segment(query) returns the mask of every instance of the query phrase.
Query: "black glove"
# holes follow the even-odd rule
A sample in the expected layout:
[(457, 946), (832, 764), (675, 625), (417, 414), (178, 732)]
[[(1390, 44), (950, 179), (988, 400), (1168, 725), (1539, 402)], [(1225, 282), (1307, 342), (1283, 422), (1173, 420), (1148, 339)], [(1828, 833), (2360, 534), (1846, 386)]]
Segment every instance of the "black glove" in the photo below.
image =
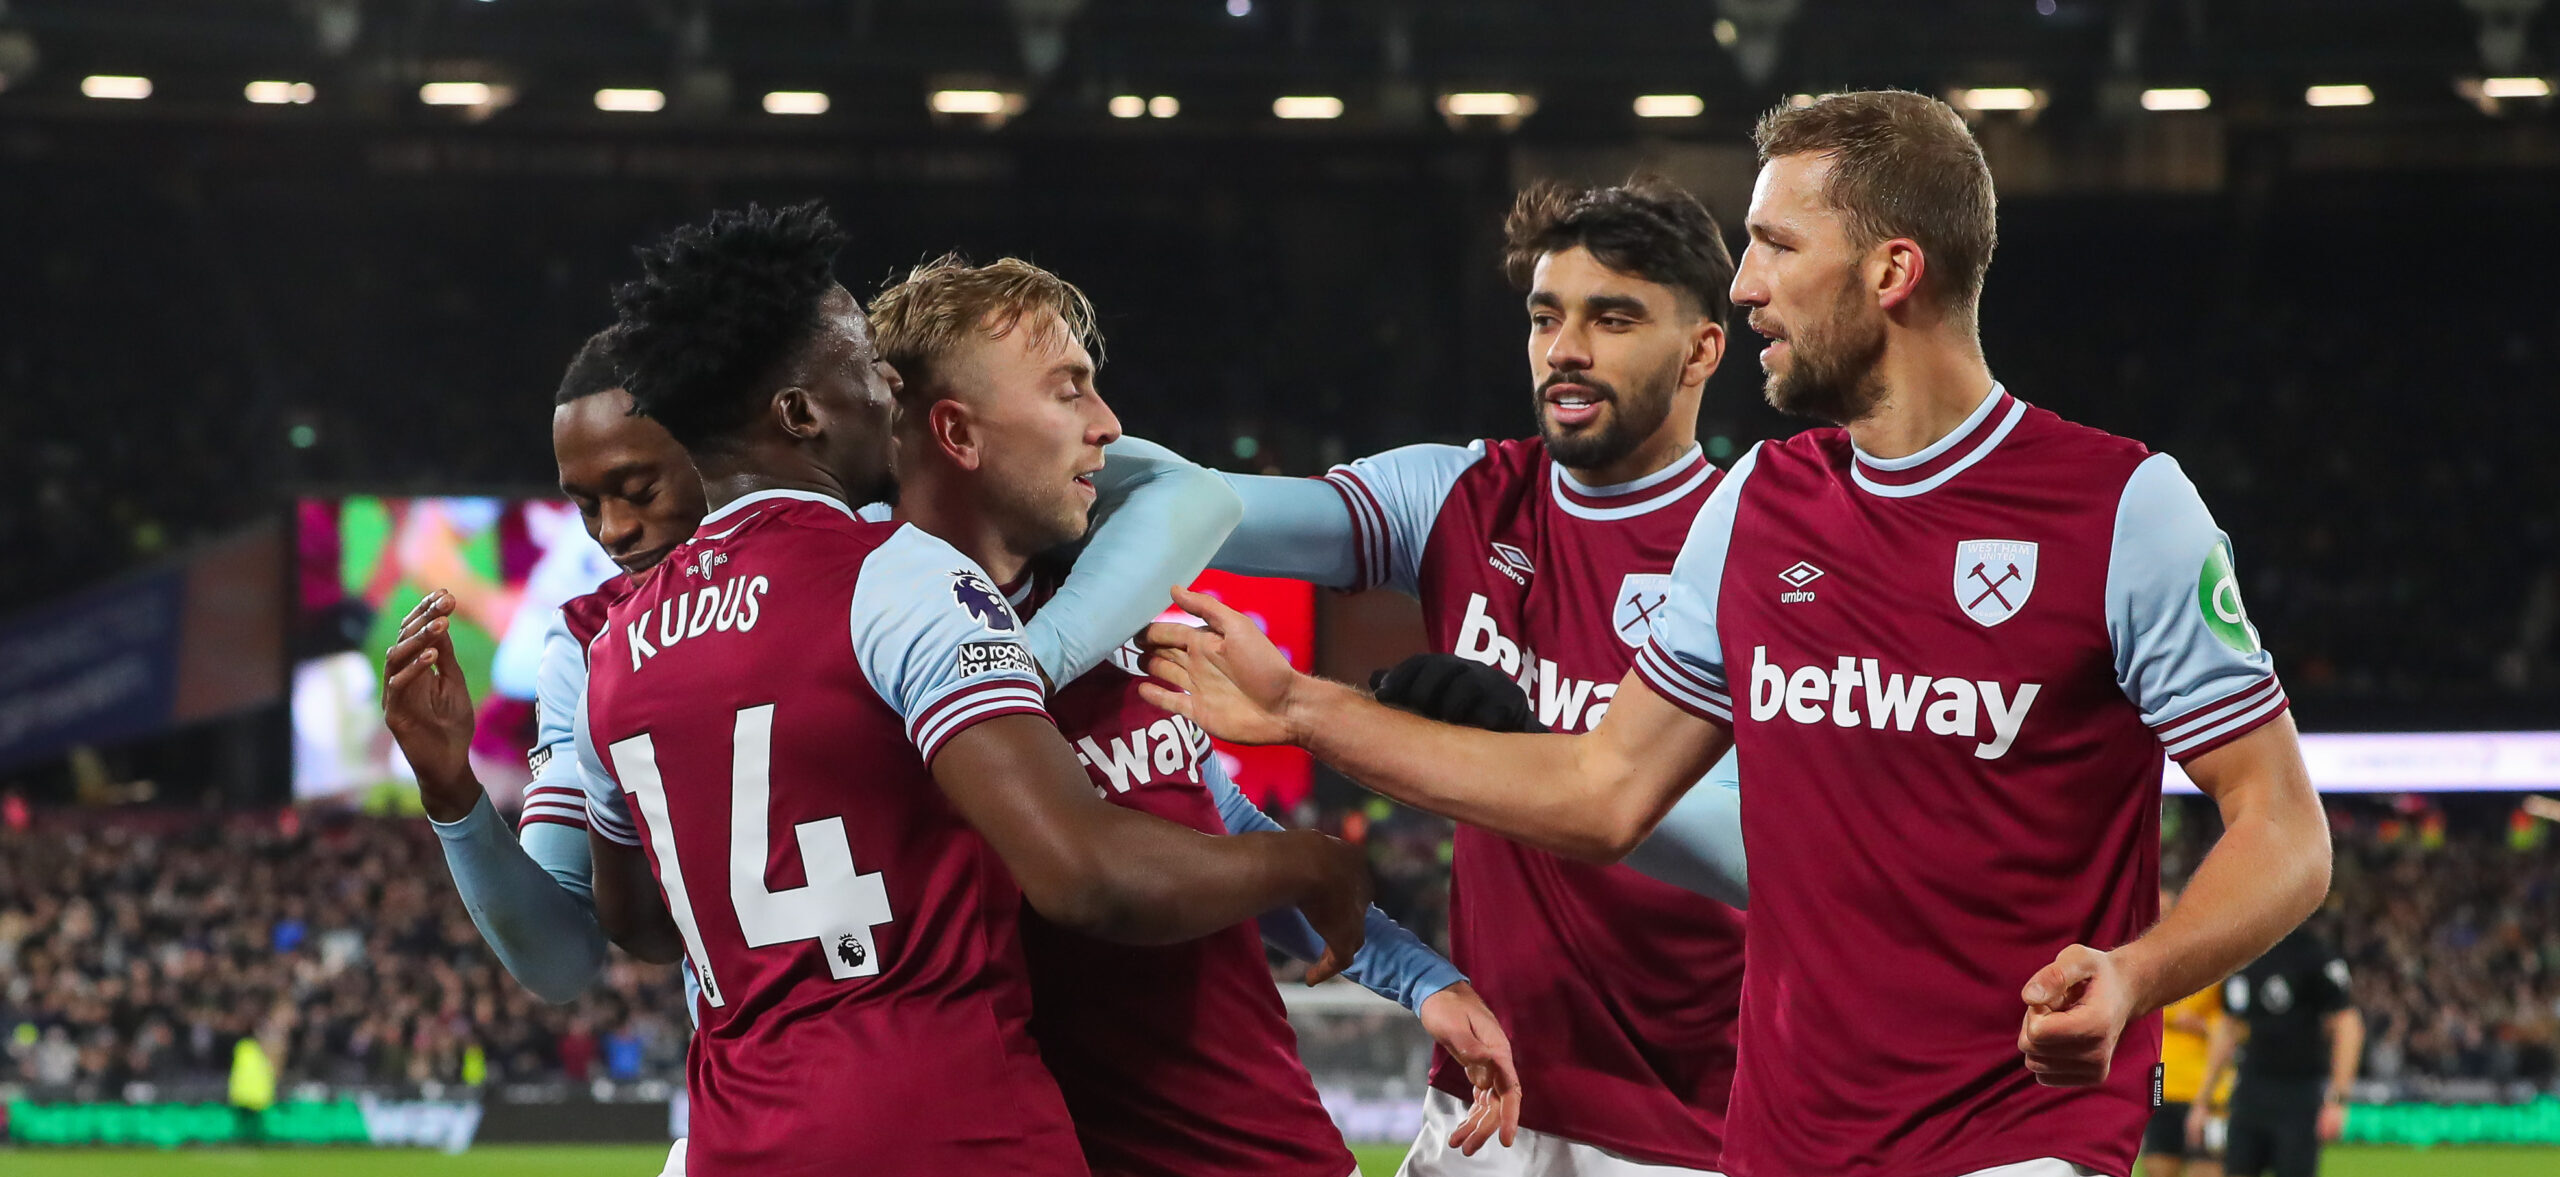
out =
[(1429, 653), (1412, 656), (1396, 666), (1373, 676), (1372, 687), (1378, 701), (1439, 721), (1503, 732), (1543, 732), (1548, 730), (1535, 720), (1528, 698), (1516, 682), (1497, 668), (1450, 654)]

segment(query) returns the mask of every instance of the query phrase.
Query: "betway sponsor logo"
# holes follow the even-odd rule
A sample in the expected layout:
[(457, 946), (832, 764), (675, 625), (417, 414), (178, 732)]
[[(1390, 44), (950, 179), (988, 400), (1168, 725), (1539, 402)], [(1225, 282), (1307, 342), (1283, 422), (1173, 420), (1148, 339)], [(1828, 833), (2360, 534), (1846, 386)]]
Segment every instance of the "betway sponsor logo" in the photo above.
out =
[(1095, 781), (1097, 792), (1106, 796), (1163, 779), (1181, 779), (1203, 784), (1198, 764), (1211, 748), (1209, 737), (1188, 718), (1167, 716), (1103, 742), (1100, 736), (1088, 735), (1074, 741), (1078, 759), (1101, 778)]
[(1483, 594), (1471, 594), (1454, 653), (1461, 657), (1496, 667), (1513, 677), (1533, 703), (1539, 722), (1553, 732), (1586, 731), (1598, 724), (1619, 684), (1566, 677), (1553, 661), (1538, 658), (1519, 643), (1503, 635), (1487, 611), (1488, 600)]
[(1998, 759), (2011, 749), (2042, 686), (2033, 682), (2012, 686), (1994, 681), (1884, 672), (1876, 659), (1840, 656), (1831, 670), (1811, 665), (1792, 669), (1768, 662), (1765, 645), (1754, 647), (1750, 678), (1749, 713), (1753, 721), (1768, 722), (1781, 716), (1803, 725), (1827, 721), (1837, 726), (1911, 732), (1922, 725), (1932, 734), (1977, 740), (1973, 755), (1986, 760)]

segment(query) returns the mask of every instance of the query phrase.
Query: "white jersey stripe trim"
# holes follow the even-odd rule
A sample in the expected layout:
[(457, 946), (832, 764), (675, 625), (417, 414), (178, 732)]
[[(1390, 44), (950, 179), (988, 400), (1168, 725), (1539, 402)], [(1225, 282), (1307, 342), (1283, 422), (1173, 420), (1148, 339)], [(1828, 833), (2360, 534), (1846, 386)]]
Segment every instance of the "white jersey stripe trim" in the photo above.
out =
[(2172, 757), (2181, 756), (2258, 725), (2284, 709), (2290, 703), (2286, 695), (2279, 691), (2257, 704), (2210, 727), (2173, 741), (2163, 739), (2164, 749)]
[(1682, 474), (1692, 462), (1703, 462), (1703, 447), (1695, 442), (1676, 459), (1655, 472), (1621, 483), (1598, 486), (1585, 484), (1558, 465), (1553, 468), (1566, 486), (1576, 493), (1593, 498), (1621, 497), (1649, 489)]
[(1609, 507), (1594, 507), (1576, 503), (1566, 492), (1567, 476), (1560, 465), (1551, 466), (1551, 496), (1556, 505), (1570, 515), (1587, 520), (1610, 521), (1644, 515), (1678, 502), (1714, 477), (1717, 468), (1702, 461), (1686, 480), (1669, 490), (1635, 503)]
[(2173, 746), (2164, 744), (2164, 751), (2174, 757), (2184, 757), (2216, 743), (2227, 737), (2241, 733), (2262, 723), (2284, 709), (2289, 704), (2286, 697), (2279, 695), (2229, 722)]
[(912, 740), (920, 746), (932, 742), (927, 735), (944, 727), (958, 714), (976, 707), (991, 699), (1007, 702), (1029, 701), (1038, 704), (1042, 699), (1037, 689), (1019, 680), (999, 679), (954, 690), (925, 709), (908, 726)]
[(1731, 716), (1730, 699), (1681, 667), (1649, 644), (1638, 656), (1635, 667), (1640, 677), (1660, 693), (1691, 710), (1702, 712), (1728, 722)]
[(1013, 714), (1034, 714), (1047, 716), (1035, 693), (1006, 693), (981, 699), (953, 713), (928, 732), (920, 733), (915, 745), (928, 764), (946, 742), (982, 720)]
[(1358, 571), (1362, 587), (1372, 587), (1385, 581), (1388, 563), (1388, 529), (1385, 510), (1359, 476), (1347, 467), (1337, 467), (1325, 475), (1325, 480), (1342, 490), (1353, 515)]
[(2027, 408), (2025, 401), (2011, 398), (2011, 407), (1996, 429), (1975, 448), (1935, 475), (1916, 483), (1900, 486), (1887, 485), (1870, 480), (1862, 466), (1862, 460), (1851, 462), (1852, 479), (1859, 487), (1880, 497), (1895, 498), (1913, 497), (1938, 487), (1986, 457), (2011, 432), (2022, 418)]
[(2233, 712), (2253, 707), (2271, 693), (2280, 693), (2280, 684), (2274, 675), (2268, 675), (2229, 695), (2193, 709), (2178, 717), (2151, 726), (2164, 742), (2182, 741), (2197, 729), (2216, 724)]
[(707, 527), (738, 513), (755, 504), (780, 500), (812, 502), (830, 506), (851, 519), (860, 520), (853, 508), (837, 498), (817, 492), (776, 488), (751, 493), (733, 500), (705, 516), (700, 527)]

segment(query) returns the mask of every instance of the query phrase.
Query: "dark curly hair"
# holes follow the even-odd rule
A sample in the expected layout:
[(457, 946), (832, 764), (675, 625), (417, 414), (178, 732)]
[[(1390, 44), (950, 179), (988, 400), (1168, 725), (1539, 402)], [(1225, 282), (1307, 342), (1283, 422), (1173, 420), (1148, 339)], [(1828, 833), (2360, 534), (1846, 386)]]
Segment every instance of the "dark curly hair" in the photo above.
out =
[(624, 386), (614, 356), (618, 336), (613, 328), (590, 335), (572, 360), (555, 392), (554, 406), (564, 406), (586, 397)]
[(1516, 287), (1528, 289), (1540, 257), (1582, 246), (1603, 266), (1681, 291), (1707, 317), (1722, 323), (1731, 311), (1730, 289), (1736, 268), (1716, 220), (1690, 193), (1660, 177), (1638, 176), (1621, 185), (1581, 188), (1541, 180), (1520, 194), (1505, 222), (1505, 274)]
[(821, 300), (838, 285), (832, 264), (848, 238), (816, 200), (773, 210), (752, 204), (743, 210), (718, 210), (703, 224), (687, 226), (638, 251), (644, 275), (616, 289), (616, 358), (637, 413), (655, 418), (688, 450), (700, 450), (741, 429), (761, 405), (759, 384), (819, 329)]

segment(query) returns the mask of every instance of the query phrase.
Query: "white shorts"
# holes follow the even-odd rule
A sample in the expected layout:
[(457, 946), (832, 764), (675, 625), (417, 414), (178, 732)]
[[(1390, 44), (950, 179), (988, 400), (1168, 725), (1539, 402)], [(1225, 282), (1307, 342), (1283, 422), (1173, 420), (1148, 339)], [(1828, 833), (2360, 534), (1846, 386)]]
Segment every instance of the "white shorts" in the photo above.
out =
[(681, 1138), (674, 1141), (659, 1177), (685, 1177), (685, 1163), (687, 1144), (687, 1139)]
[(2057, 1159), (2047, 1158), (1998, 1166), (1974, 1172), (1965, 1177), (2102, 1177), (2099, 1170)]
[(1524, 1128), (1519, 1130), (1514, 1144), (1506, 1148), (1497, 1140), (1487, 1143), (1471, 1158), (1448, 1146), (1448, 1138), (1466, 1119), (1468, 1104), (1435, 1088), (1426, 1093), (1423, 1129), (1398, 1172), (1398, 1177), (1682, 1177), (1720, 1177), (1710, 1171), (1653, 1164), (1621, 1156), (1601, 1148)]

